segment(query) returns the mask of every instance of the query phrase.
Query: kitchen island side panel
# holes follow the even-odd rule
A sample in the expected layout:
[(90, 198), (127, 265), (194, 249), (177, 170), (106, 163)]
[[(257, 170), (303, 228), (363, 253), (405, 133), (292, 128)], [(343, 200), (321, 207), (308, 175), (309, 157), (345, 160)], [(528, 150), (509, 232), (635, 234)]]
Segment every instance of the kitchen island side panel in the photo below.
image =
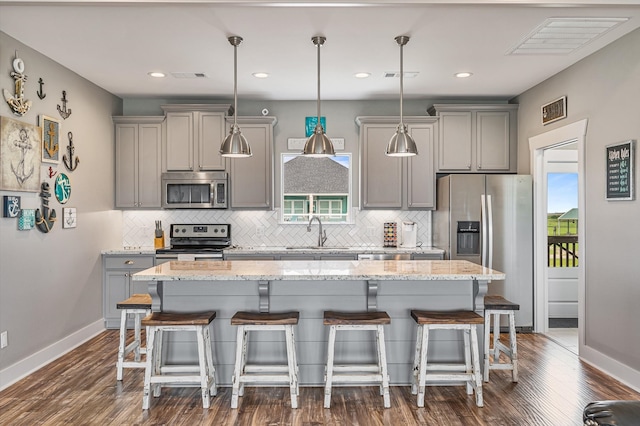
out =
[[(328, 328), (322, 324), (324, 310), (365, 311), (367, 307), (367, 281), (298, 281), (271, 281), (269, 300), (271, 312), (298, 310), (301, 317), (295, 331), (301, 384), (308, 386), (323, 385), (327, 353)], [(380, 281), (378, 288), (378, 310), (387, 311), (391, 318), (391, 324), (385, 326), (386, 349), (391, 383), (395, 385), (408, 385), (410, 381), (415, 345), (416, 324), (410, 316), (410, 309), (432, 309), (436, 310), (473, 309), (472, 281)], [(184, 281), (165, 281), (163, 311), (192, 311), (215, 310), (218, 314), (212, 325), (214, 362), (217, 370), (217, 380), (221, 386), (230, 386), (235, 357), (236, 327), (230, 325), (230, 318), (239, 310), (257, 311), (259, 306), (258, 281)], [(370, 363), (375, 361), (375, 337), (373, 332), (344, 331), (337, 334), (336, 349), (336, 362)], [(250, 333), (248, 362), (273, 363), (286, 363), (284, 336), (282, 332)], [(462, 360), (462, 337), (454, 332), (443, 330), (434, 334), (429, 346), (429, 356), (437, 361)], [(197, 359), (195, 337), (190, 333), (166, 333), (165, 356), (168, 363), (193, 362)], [(478, 336), (481, 343), (482, 327), (478, 328)]]

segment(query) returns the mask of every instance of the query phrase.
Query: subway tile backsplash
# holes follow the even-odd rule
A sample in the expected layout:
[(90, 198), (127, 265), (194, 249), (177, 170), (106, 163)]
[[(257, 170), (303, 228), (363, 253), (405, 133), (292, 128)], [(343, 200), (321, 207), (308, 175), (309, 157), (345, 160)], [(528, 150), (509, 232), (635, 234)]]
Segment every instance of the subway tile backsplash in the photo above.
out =
[[(245, 247), (270, 246), (296, 246), (313, 245), (317, 244), (318, 228), (317, 222), (313, 223), (311, 232), (307, 232), (306, 224), (282, 224), (278, 223), (279, 211), (185, 210), (146, 210), (134, 211), (124, 210), (123, 215), (123, 232), (122, 239), (124, 248), (153, 248), (155, 220), (161, 220), (166, 237), (166, 244), (169, 245), (169, 228), (171, 223), (230, 223), (233, 245)], [(355, 224), (342, 225), (330, 224), (323, 224), (327, 237), (326, 246), (344, 246), (381, 247), (383, 243), (383, 232), (384, 222), (397, 221), (399, 226), (402, 221), (412, 221), (418, 223), (418, 242), (425, 246), (431, 246), (431, 211), (362, 210), (356, 213)]]

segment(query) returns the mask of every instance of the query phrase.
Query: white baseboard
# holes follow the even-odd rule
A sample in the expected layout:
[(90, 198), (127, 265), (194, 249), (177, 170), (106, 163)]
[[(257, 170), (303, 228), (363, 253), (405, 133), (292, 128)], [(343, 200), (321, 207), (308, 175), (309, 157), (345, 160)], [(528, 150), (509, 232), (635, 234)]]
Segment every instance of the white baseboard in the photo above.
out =
[(104, 331), (104, 320), (101, 319), (65, 337), (59, 341), (23, 359), (0, 371), (0, 391), (8, 387), (16, 382), (46, 365), (90, 339)]
[(640, 371), (632, 369), (632, 368), (588, 346), (583, 345), (579, 347), (580, 358), (587, 363), (611, 376), (622, 383), (634, 389), (635, 391), (640, 392)]

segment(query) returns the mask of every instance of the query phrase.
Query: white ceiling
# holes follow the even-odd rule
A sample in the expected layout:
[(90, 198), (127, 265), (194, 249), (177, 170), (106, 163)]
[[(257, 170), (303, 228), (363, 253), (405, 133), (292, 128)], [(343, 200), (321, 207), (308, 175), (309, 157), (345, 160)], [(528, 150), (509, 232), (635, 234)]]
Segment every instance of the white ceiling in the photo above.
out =
[[(411, 39), (404, 49), (404, 72), (418, 72), (417, 77), (404, 79), (404, 98), (486, 98), (507, 99), (523, 92), (640, 26), (640, 1), (568, 0), (561, 4), (542, 0), (479, 0), (457, 1), (431, 0), (389, 1), (373, 0), (348, 3), (341, 1), (282, 1), (277, 3), (260, 0), (237, 1), (201, 0), (192, 2), (139, 0), (135, 1), (14, 1), (0, 0), (0, 30), (42, 53), (119, 97), (144, 97), (233, 98), (233, 48), (226, 38), (237, 34), (245, 39), (238, 49), (238, 97), (242, 99), (313, 100), (317, 95), (317, 51), (311, 40), (315, 34), (328, 38), (321, 50), (321, 99), (326, 100), (371, 99), (397, 99), (399, 92), (399, 79), (382, 77), (385, 72), (399, 72), (399, 48), (393, 38), (398, 35), (409, 35)], [(621, 17), (630, 19), (588, 44), (568, 54), (512, 55), (507, 54), (547, 19), (559, 17)], [(205, 73), (208, 78), (180, 79), (169, 75), (178, 72)], [(47, 74), (42, 70), (31, 69), (26, 61), (25, 72), (33, 82)], [(165, 79), (153, 79), (146, 74), (150, 71), (162, 71), (169, 74)], [(454, 72), (469, 71), (474, 75), (466, 79), (454, 78)], [(257, 79), (251, 74), (258, 71), (269, 72), (269, 79)], [(354, 72), (371, 72), (368, 79), (355, 79)], [(10, 72), (10, 64), (1, 64), (2, 72)]]

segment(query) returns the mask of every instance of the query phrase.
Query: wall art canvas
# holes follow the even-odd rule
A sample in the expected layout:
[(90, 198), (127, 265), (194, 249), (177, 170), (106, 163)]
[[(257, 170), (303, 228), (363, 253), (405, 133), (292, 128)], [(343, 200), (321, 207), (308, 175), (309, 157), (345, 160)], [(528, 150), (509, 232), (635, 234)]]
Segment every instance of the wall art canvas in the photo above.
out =
[(3, 196), (3, 217), (12, 218), (18, 217), (21, 207), (21, 196)]
[(59, 141), (60, 137), (60, 121), (44, 115), (39, 115), (39, 124), (42, 130), (42, 162), (58, 164), (60, 159), (60, 145)]
[(29, 230), (35, 228), (35, 209), (22, 209), (18, 218), (18, 230)]
[(77, 213), (76, 208), (63, 208), (63, 218), (62, 227), (63, 229), (68, 228), (76, 228), (77, 224)]
[(0, 190), (30, 192), (38, 192), (40, 188), (41, 148), (41, 128), (37, 126), (6, 117), (0, 117)]

